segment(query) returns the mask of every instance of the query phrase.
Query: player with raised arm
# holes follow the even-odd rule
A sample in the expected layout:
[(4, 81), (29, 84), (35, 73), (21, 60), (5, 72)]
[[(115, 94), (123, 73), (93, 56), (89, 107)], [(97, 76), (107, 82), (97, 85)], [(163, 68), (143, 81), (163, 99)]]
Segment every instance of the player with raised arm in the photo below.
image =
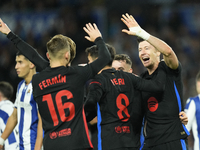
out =
[[(88, 132), (87, 125), (85, 121), (83, 106), (83, 99), (84, 85), (86, 81), (94, 76), (103, 67), (109, 62), (110, 56), (106, 48), (100, 33), (95, 23), (94, 26), (89, 23), (83, 29), (90, 35), (85, 38), (98, 44), (100, 56), (98, 60), (90, 64), (83, 67), (82, 66), (68, 67), (71, 59), (71, 54), (72, 48), (75, 53), (75, 43), (69, 38), (65, 36), (61, 35), (56, 35), (47, 43), (47, 47), (48, 51), (47, 56), (50, 61), (50, 66), (41, 72), (34, 76), (33, 80), (33, 84), (34, 96), (36, 99), (43, 122), (43, 128), (45, 132), (44, 143), (44, 149), (50, 150), (53, 149), (70, 149), (83, 149), (92, 148), (92, 144), (89, 138)], [(32, 54), (33, 52), (35, 57), (31, 58), (33, 63), (37, 63), (37, 61), (43, 61), (41, 59), (33, 48), (16, 36), (13, 36), (12, 40), (15, 44), (22, 51), (26, 51), (22, 48), (27, 47)], [(45, 68), (41, 65), (41, 69)], [(9, 31), (7, 34), (11, 32)]]
[[(13, 43), (20, 52), (28, 59), (32, 62), (33, 62), (36, 67), (38, 71), (40, 71), (44, 69), (49, 66), (49, 61), (48, 61), (39, 55), (39, 53), (34, 48), (24, 41), (19, 37), (13, 33), (7, 25), (0, 19), (0, 32), (1, 32), (6, 35), (9, 40), (13, 42)], [(76, 53), (76, 50), (74, 48), (75, 45), (72, 45), (75, 43), (69, 38), (67, 39), (70, 45), (70, 47), (73, 47), (70, 50), (70, 55), (71, 55), (68, 66), (69, 65), (70, 65), (72, 61), (75, 57)]]
[[(142, 98), (145, 105), (145, 120), (146, 118), (145, 127), (145, 135), (144, 150), (156, 150), (160, 149), (165, 150), (169, 150), (186, 149), (185, 140), (189, 133), (185, 127), (181, 122), (179, 118), (185, 117), (183, 112), (181, 112), (183, 109), (183, 105), (182, 101), (183, 97), (183, 87), (181, 73), (182, 68), (180, 63), (176, 55), (170, 46), (163, 41), (154, 36), (151, 35), (141, 28), (133, 17), (127, 13), (126, 15), (122, 15), (121, 19), (130, 30), (124, 29), (121, 31), (131, 35), (137, 36), (141, 39), (138, 40), (139, 46), (139, 57), (144, 66), (148, 70), (141, 75), (142, 78), (150, 80), (154, 80), (158, 73), (162, 70), (166, 71), (165, 91), (158, 93), (142, 92)], [(164, 61), (160, 61), (160, 56), (161, 52), (163, 55)]]
[(50, 150), (55, 148), (60, 150), (69, 149), (83, 149), (92, 148), (92, 144), (89, 138), (88, 129), (86, 121), (83, 107), (84, 99), (84, 86), (87, 80), (88, 80), (98, 73), (100, 69), (106, 65), (110, 61), (110, 56), (104, 43), (96, 24), (92, 24), (88, 23), (84, 29), (89, 36), (84, 37), (88, 40), (96, 43), (99, 48), (100, 57), (93, 63), (83, 66), (67, 67), (70, 59), (70, 46), (67, 40), (68, 37), (61, 35), (57, 35), (52, 38), (47, 44), (47, 56), (50, 61), (50, 66), (33, 77), (33, 82), (34, 96), (38, 104), (39, 109), (43, 122), (43, 127), (45, 132), (44, 143), (44, 149)]
[(84, 37), (88, 40), (96, 43), (99, 48), (99, 53), (100, 57), (95, 62), (85, 66), (68, 67), (68, 65), (75, 56), (75, 49), (76, 45), (71, 39), (65, 36), (61, 35), (57, 35), (52, 38), (47, 44), (47, 50), (48, 48), (47, 56), (50, 62), (50, 66), (48, 68), (48, 62), (44, 64), (40, 63), (45, 61), (34, 49), (9, 30), (4, 23), (5, 30), (1, 31), (9, 36), (8, 37), (16, 46), (21, 52), (26, 53), (26, 56), (35, 64), (42, 69), (47, 68), (34, 76), (33, 80), (33, 84), (34, 98), (36, 99), (43, 122), (43, 127), (45, 134), (43, 143), (44, 145), (44, 149), (50, 150), (53, 149), (70, 149), (83, 149), (92, 148), (92, 144), (89, 138), (87, 125), (85, 119), (83, 107), (83, 101), (84, 85), (86, 81), (95, 76), (110, 60), (110, 56), (99, 31), (96, 24), (92, 24), (88, 23), (84, 29), (89, 36)]
[[(87, 113), (87, 121), (91, 120), (95, 117), (97, 112), (98, 141), (97, 148), (99, 150), (104, 149), (109, 150), (113, 149), (122, 150), (138, 150), (140, 146), (140, 133), (141, 125), (143, 118), (140, 93), (141, 92), (137, 90), (145, 90), (157, 92), (160, 92), (164, 90), (164, 87), (161, 81), (165, 80), (165, 74), (161, 72), (158, 76), (158, 80), (152, 81), (142, 79), (130, 73), (122, 71), (116, 71), (112, 66), (112, 61), (115, 56), (115, 49), (107, 43), (106, 45), (111, 55), (112, 60), (99, 72), (91, 82), (89, 87), (89, 91), (86, 102), (85, 106), (85, 110)], [(87, 52), (89, 62), (95, 61), (98, 57), (98, 49), (95, 45), (86, 49), (86, 54)], [(149, 86), (154, 87), (149, 90)]]

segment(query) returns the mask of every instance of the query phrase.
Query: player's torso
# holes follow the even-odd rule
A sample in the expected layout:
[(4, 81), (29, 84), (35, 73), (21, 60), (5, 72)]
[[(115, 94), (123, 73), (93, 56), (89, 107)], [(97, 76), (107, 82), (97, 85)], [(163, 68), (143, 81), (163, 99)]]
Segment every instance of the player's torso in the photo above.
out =
[(195, 119), (193, 120), (192, 129), (193, 131), (194, 129), (193, 133), (197, 131), (198, 133), (194, 133), (197, 135), (198, 134), (198, 136), (195, 137), (198, 137), (199, 140), (200, 136), (200, 99), (199, 95), (197, 96), (191, 99), (193, 99), (194, 100), (196, 109), (195, 115)]
[[(7, 121), (10, 115), (12, 114), (14, 105), (13, 104), (12, 102), (8, 100), (5, 100), (0, 102), (0, 136), (2, 132), (3, 133), (4, 130), (6, 126)], [(15, 128), (12, 133), (9, 136), (5, 142), (4, 146), (6, 150), (17, 150), (18, 146), (18, 135)]]
[[(34, 80), (34, 95), (36, 96), (36, 100), (38, 104), (39, 111), (42, 118), (44, 131), (45, 131), (44, 144), (46, 149), (53, 149), (55, 145), (59, 149), (66, 147), (63, 145), (68, 145), (69, 150), (74, 145), (78, 148), (84, 147), (88, 148), (89, 146), (87, 138), (87, 134), (86, 121), (84, 117), (83, 104), (84, 90), (85, 78), (82, 78), (80, 74), (78, 74), (76, 70), (68, 70), (64, 68), (51, 69), (43, 72)], [(85, 142), (81, 139), (85, 137)], [(76, 143), (81, 143), (78, 145), (74, 143)]]
[[(141, 123), (141, 117), (139, 112), (141, 107), (139, 104), (140, 100), (140, 96), (138, 92), (134, 88), (129, 77), (122, 72), (113, 72), (110, 70), (100, 73), (103, 74), (99, 76), (100, 80), (102, 81), (103, 89), (105, 92), (98, 105), (99, 105), (101, 118), (101, 135), (103, 148), (107, 148), (108, 145), (113, 148), (126, 147), (137, 147), (139, 143), (139, 138), (140, 128), (136, 125)], [(133, 124), (133, 120), (135, 121)], [(138, 131), (139, 128), (139, 133)]]
[[(164, 141), (168, 141), (172, 139), (177, 139), (184, 136), (186, 134), (183, 129), (182, 125), (179, 118), (179, 112), (181, 111), (182, 107), (182, 89), (183, 89), (180, 72), (179, 73), (175, 73), (164, 65), (162, 64), (165, 71), (167, 75), (165, 83), (165, 91), (161, 93), (142, 92), (142, 98), (144, 102), (145, 106), (145, 114), (147, 121), (147, 122), (145, 130), (147, 138), (145, 139), (154, 139), (157, 143), (161, 143)], [(158, 69), (151, 75), (147, 75), (142, 78), (145, 78), (151, 80), (155, 79), (156, 76), (160, 68), (159, 66)], [(154, 142), (151, 142), (147, 144), (151, 144)]]
[(37, 106), (36, 102), (33, 98), (32, 91), (32, 83), (30, 83), (27, 85), (26, 86), (25, 82), (20, 82), (19, 86), (18, 87), (17, 95), (15, 103), (15, 107), (17, 108), (18, 121), (19, 135), (20, 140), (19, 138), (20, 147), (24, 147), (26, 149), (34, 149), (34, 147), (37, 135), (37, 131), (38, 115)]

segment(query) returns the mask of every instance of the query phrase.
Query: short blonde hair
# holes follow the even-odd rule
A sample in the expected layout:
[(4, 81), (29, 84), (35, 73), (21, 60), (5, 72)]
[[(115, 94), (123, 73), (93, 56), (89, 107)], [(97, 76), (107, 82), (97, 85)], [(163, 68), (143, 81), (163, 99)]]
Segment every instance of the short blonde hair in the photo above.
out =
[(60, 34), (56, 35), (47, 42), (46, 47), (47, 45), (47, 50), (49, 53), (49, 55), (55, 58), (62, 58), (64, 53), (68, 51), (70, 51), (70, 58), (69, 63), (71, 63), (71, 61), (75, 58), (76, 52), (76, 45), (73, 40), (66, 36), (64, 36)]

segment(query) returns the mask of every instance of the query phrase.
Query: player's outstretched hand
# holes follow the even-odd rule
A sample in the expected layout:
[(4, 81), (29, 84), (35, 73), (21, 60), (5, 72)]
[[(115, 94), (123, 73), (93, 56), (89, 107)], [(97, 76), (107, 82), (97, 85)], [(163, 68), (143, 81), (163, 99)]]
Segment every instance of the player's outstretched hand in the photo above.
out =
[(179, 114), (179, 117), (182, 123), (182, 124), (187, 125), (188, 121), (188, 118), (185, 112), (183, 111), (182, 110)]
[(3, 22), (1, 18), (0, 19), (0, 32), (2, 32), (2, 33), (7, 35), (11, 30), (9, 29), (7, 25)]
[[(127, 14), (129, 13), (124, 14), (126, 15), (122, 14), (122, 18), (121, 19), (124, 23), (129, 29), (135, 27), (140, 27), (136, 21), (133, 17), (134, 16)], [(132, 31), (125, 29), (123, 29), (122, 32), (124, 32), (130, 35), (135, 35), (137, 34)]]
[(84, 37), (86, 38), (86, 39), (92, 42), (94, 42), (96, 38), (101, 37), (103, 36), (101, 34), (95, 23), (93, 23), (93, 25), (90, 23), (89, 23), (85, 25), (87, 26), (82, 28), (84, 29), (84, 31), (89, 35)]

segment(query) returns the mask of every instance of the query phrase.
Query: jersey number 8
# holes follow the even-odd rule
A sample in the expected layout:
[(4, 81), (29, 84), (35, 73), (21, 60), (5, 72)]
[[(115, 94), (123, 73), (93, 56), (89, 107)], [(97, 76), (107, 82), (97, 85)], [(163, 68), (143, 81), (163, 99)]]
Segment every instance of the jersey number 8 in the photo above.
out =
[[(130, 117), (130, 113), (129, 115), (127, 107), (129, 106), (129, 101), (128, 97), (124, 94), (119, 94), (116, 100), (116, 104), (119, 110), (118, 109), (117, 114), (120, 120), (124, 122), (128, 121)], [(125, 105), (122, 104), (122, 98), (125, 102)], [(123, 111), (126, 116), (125, 118), (123, 115)]]

